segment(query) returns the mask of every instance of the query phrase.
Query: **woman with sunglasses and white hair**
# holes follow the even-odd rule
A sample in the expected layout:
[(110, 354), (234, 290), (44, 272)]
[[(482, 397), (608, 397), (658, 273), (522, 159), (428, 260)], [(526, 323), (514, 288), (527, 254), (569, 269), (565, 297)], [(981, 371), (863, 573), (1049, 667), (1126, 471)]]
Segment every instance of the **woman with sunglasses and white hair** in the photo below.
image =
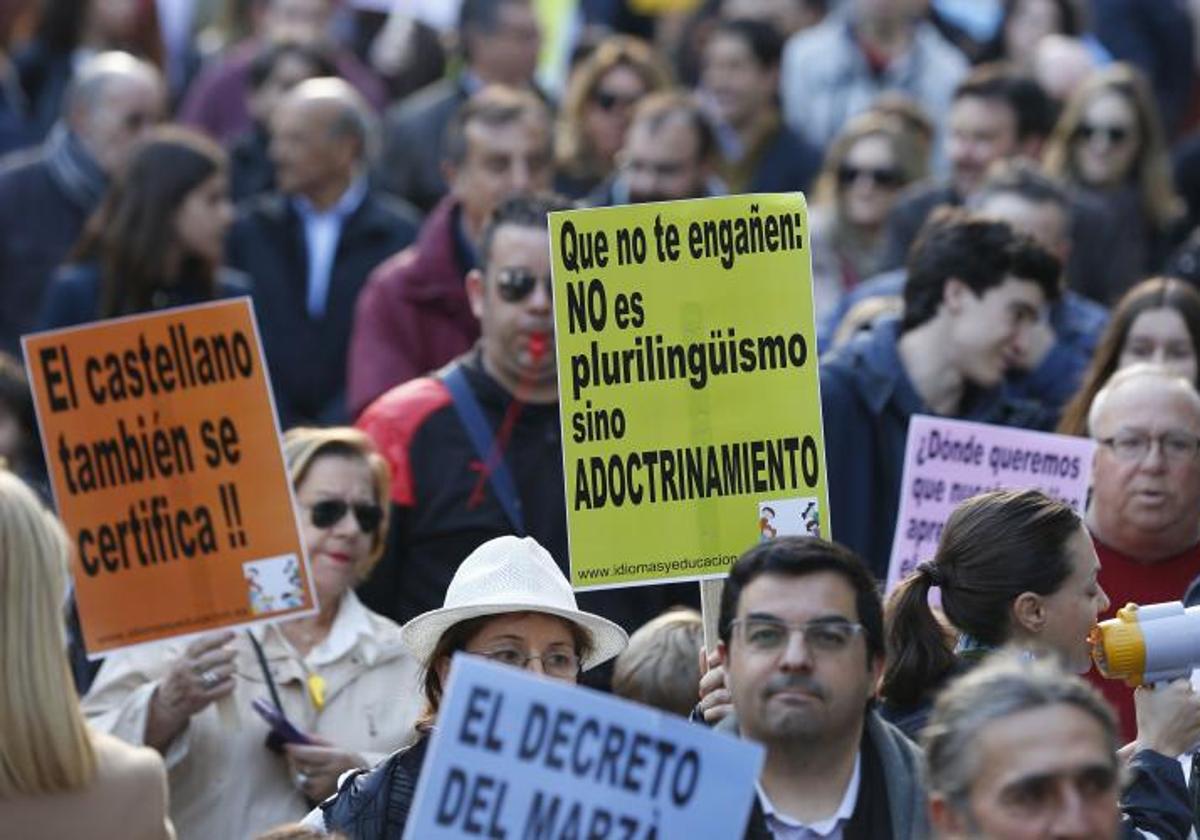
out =
[[(414, 617), (403, 628), (403, 641), (422, 664), (426, 709), (419, 726), (423, 737), (435, 726), (453, 656), (463, 652), (574, 684), (580, 673), (619, 655), (629, 640), (621, 627), (599, 616), (579, 610), (571, 586), (548, 551), (530, 537), (501, 536), (479, 546), (459, 566), (447, 590), (444, 606)], [(307, 815), (305, 826), (325, 832), (339, 831), (356, 840), (383, 840), (402, 836), (429, 740), (425, 737), (393, 755), (370, 771), (354, 775), (342, 781), (338, 794)]]
[(63, 603), (67, 587), (68, 539), (62, 528), (29, 487), (9, 471), (0, 468), (0, 836), (7, 838), (84, 837), (100, 840), (165, 840), (175, 836), (167, 815), (166, 775), (160, 757), (150, 750), (132, 747), (87, 725), (78, 704), (65, 651)]
[[(181, 838), (247, 837), (290, 820), (335, 791), (337, 778), (347, 770), (369, 766), (412, 739), (420, 706), (417, 662), (402, 645), (399, 625), (364, 608), (352, 590), (377, 561), (385, 545), (390, 478), (386, 464), (365, 435), (349, 428), (296, 428), (284, 436), (284, 454), (294, 485), (300, 523), (320, 609), (316, 615), (236, 633), (213, 634), (187, 643), (171, 643), (119, 653), (107, 659), (83, 705), (88, 716), (98, 726), (130, 742), (155, 747), (168, 762), (172, 814)], [(262, 698), (272, 701), (288, 721), (272, 726), (254, 710), (254, 702)]]

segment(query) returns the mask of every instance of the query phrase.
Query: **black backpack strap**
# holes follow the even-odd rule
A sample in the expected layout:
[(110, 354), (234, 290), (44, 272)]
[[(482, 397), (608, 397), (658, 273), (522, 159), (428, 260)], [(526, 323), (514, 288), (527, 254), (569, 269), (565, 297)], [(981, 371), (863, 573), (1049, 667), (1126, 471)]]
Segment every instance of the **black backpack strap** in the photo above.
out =
[(497, 498), (518, 537), (526, 535), (520, 501), (512, 475), (502, 452), (496, 449), (493, 432), (473, 391), (461, 365), (457, 365), (444, 376), (443, 380), (452, 398), (454, 406)]

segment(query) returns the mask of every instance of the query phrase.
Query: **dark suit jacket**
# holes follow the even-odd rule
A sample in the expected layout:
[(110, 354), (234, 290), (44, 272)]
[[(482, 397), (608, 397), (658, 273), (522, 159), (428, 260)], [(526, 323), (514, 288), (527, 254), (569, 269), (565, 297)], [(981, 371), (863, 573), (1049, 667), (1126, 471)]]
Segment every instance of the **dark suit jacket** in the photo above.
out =
[(40, 148), (9, 156), (0, 168), (0, 350), (20, 356), (19, 337), (34, 328), (44, 293), (57, 266), (62, 262), (80, 234), (93, 205), (82, 196), (72, 196), (55, 180)]
[(253, 281), (253, 299), (282, 427), (303, 424), (338, 424), (350, 421), (345, 408), (345, 376), (347, 352), (356, 299), (372, 269), (389, 256), (409, 245), (415, 238), (418, 218), (412, 208), (369, 191), (359, 208), (344, 222), (333, 265), (324, 315), (318, 319), (310, 317), (306, 306), (307, 254), (303, 224), (287, 197), (275, 192), (260, 196), (242, 206), (229, 239), (227, 264), (248, 273)]
[(385, 115), (383, 149), (375, 175), (380, 188), (412, 203), (423, 212), (429, 212), (447, 192), (448, 188), (441, 173), (442, 143), (447, 124), (458, 109), (469, 97), (466, 88), (460, 80), (443, 79), (415, 93), (389, 108)]
[(801, 135), (782, 124), (773, 138), (763, 149), (745, 193), (760, 193), (798, 191), (808, 191), (813, 183), (822, 163), (821, 152)]
[[(66, 264), (58, 269), (47, 289), (38, 320), (37, 329), (46, 330), (85, 324), (98, 319), (102, 286), (101, 268), (96, 262)], [(206, 289), (182, 285), (162, 287), (162, 301), (155, 304), (154, 310), (163, 309), (247, 295), (251, 289), (249, 278), (237, 271), (221, 268), (216, 272), (214, 294), (210, 296)]]

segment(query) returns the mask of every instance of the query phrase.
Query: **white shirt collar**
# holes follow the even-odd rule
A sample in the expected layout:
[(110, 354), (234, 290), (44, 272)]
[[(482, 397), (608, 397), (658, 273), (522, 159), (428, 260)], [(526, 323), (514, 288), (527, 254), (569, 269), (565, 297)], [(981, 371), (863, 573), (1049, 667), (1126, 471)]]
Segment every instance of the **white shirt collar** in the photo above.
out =
[[(352, 590), (348, 590), (343, 596), (329, 633), (322, 641), (313, 647), (303, 661), (310, 667), (322, 666), (335, 662), (348, 654), (357, 647), (368, 664), (374, 661), (377, 647), (368, 611)], [(280, 644), (290, 647), (277, 625), (258, 626), (252, 630), (260, 640), (264, 641), (269, 630), (273, 632)]]
[(325, 210), (317, 210), (307, 197), (298, 194), (292, 196), (293, 204), (302, 219), (306, 221), (328, 217), (343, 219), (351, 214), (356, 210), (365, 198), (368, 187), (367, 178), (362, 175), (357, 175), (336, 202)]
[(312, 649), (306, 659), (310, 665), (319, 666), (329, 664), (341, 658), (360, 645), (367, 658), (373, 658), (374, 648), (374, 638), (368, 612), (352, 590), (348, 590), (342, 597), (338, 613), (328, 635)]
[[(756, 781), (756, 789), (760, 804), (764, 813), (765, 820), (773, 835), (780, 838), (827, 837), (833, 836), (842, 823), (850, 819), (854, 812), (857, 802), (861, 778), (861, 750), (856, 753), (853, 770), (840, 804), (835, 813), (826, 819), (810, 824), (805, 824), (777, 811), (760, 783)], [(840, 831), (836, 836), (840, 837)]]

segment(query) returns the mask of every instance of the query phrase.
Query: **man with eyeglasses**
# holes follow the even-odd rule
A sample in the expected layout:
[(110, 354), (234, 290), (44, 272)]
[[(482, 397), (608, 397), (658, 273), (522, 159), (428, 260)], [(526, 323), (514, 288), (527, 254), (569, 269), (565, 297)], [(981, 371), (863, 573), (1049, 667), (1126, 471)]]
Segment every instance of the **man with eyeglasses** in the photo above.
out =
[[(1101, 563), (1099, 582), (1112, 601), (1111, 613), (1130, 602), (1142, 604), (1179, 600), (1200, 568), (1200, 399), (1190, 382), (1152, 365), (1135, 365), (1118, 371), (1094, 398), (1088, 418), (1089, 433), (1098, 444), (1093, 463), (1093, 495), (1085, 518)], [(1132, 738), (1136, 729), (1131, 690), (1119, 681), (1104, 680), (1092, 674), (1096, 684), (1119, 711), (1123, 731)]]
[(720, 605), (720, 649), (734, 712), (717, 726), (763, 744), (767, 753), (745, 837), (784, 840), (856, 840), (860, 838), (921, 838), (930, 835), (919, 771), (921, 756), (915, 745), (878, 715), (873, 706), (874, 690), (884, 665), (883, 609), (875, 579), (859, 558), (844, 547), (815, 538), (783, 537), (761, 542), (737, 559), (726, 581)]
[[(477, 345), (435, 373), (396, 386), (366, 408), (358, 423), (373, 439), (392, 467), (392, 525), (385, 554), (358, 594), (369, 607), (401, 623), (441, 604), (458, 563), (482, 542), (507, 533), (533, 537), (567, 570), (568, 546), (550, 279), (550, 244), (547, 213), (567, 208), (565, 201), (553, 196), (517, 196), (500, 204), (480, 237), (479, 266), (467, 275), (466, 292), (482, 333)], [(666, 586), (581, 594), (580, 604), (632, 630), (668, 606)], [(682, 590), (694, 600), (695, 586), (675, 585)]]

